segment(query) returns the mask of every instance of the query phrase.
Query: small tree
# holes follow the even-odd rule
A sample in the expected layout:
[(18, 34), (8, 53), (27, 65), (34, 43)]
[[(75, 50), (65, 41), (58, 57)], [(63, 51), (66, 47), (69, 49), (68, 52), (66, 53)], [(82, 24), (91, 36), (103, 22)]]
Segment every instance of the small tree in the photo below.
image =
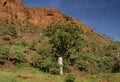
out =
[(9, 47), (5, 46), (3, 47), (1, 47), (0, 50), (0, 54), (2, 58), (6, 59), (6, 57), (8, 61), (10, 57), (9, 51)]
[(30, 58), (31, 62), (34, 67), (39, 67), (39, 63), (40, 64), (42, 59), (41, 55), (40, 55), (37, 53), (32, 53), (30, 56)]
[(81, 41), (83, 40), (81, 36), (82, 32), (83, 32), (81, 27), (80, 27), (76, 25), (70, 24), (71, 23), (67, 24), (64, 24), (66, 25), (58, 23), (54, 23), (50, 25), (44, 30), (46, 36), (49, 37), (49, 40), (52, 45), (52, 48), (54, 52), (56, 58), (57, 56), (58, 60), (58, 64), (60, 65), (60, 75), (63, 75), (63, 58), (65, 59), (69, 59), (70, 57), (70, 55), (74, 54), (80, 50)]
[(26, 55), (25, 50), (26, 52), (26, 48), (23, 46), (18, 45), (14, 45), (10, 47), (9, 52), (10, 55), (17, 58), (19, 61), (20, 64), (21, 59)]

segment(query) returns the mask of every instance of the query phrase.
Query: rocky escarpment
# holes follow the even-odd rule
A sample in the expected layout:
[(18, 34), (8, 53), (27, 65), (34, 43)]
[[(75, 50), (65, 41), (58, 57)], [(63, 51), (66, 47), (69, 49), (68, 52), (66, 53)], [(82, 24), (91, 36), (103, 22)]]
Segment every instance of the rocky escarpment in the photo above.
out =
[(29, 23), (32, 24), (36, 25), (45, 26), (50, 24), (54, 21), (58, 21), (64, 23), (71, 22), (71, 23), (79, 25), (83, 27), (84, 31), (92, 31), (92, 29), (88, 28), (88, 27), (78, 20), (69, 16), (66, 15), (62, 13), (62, 12), (55, 9), (45, 8), (29, 8), (22, 4), (21, 0), (0, 0), (0, 20), (8, 23), (18, 24), (25, 25)]

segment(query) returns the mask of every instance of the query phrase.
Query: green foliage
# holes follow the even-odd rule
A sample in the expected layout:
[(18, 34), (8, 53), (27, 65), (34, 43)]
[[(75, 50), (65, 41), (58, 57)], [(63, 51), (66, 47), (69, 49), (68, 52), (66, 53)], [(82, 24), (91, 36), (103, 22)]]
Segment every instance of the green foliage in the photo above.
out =
[(9, 50), (9, 54), (10, 54), (16, 57), (22, 57), (26, 55), (25, 50), (26, 52), (26, 48), (23, 46), (18, 45), (14, 45), (12, 46), (11, 46)]
[(0, 53), (0, 60), (4, 58), (3, 57)]
[(39, 31), (39, 28), (37, 26), (33, 25), (29, 25), (28, 28), (29, 32), (34, 33)]
[(113, 64), (112, 63), (113, 58), (110, 56), (102, 56), (87, 54), (83, 54), (85, 55), (81, 55), (81, 57), (79, 61), (80, 67), (79, 69), (82, 71), (86, 71), (93, 74), (94, 73), (101, 72), (105, 72), (113, 70), (112, 69)]
[(0, 47), (0, 54), (5, 54), (9, 53), (8, 47), (4, 46), (5, 47)]
[(112, 63), (113, 61), (112, 72), (120, 72), (120, 42), (116, 41), (112, 41), (111, 44), (105, 47), (104, 48), (105, 52), (104, 52), (106, 56), (111, 56), (113, 58)]
[(44, 29), (44, 34), (49, 38), (47, 38), (52, 46), (52, 53), (54, 54), (54, 58), (57, 59), (57, 57), (63, 57), (64, 60), (67, 60), (67, 62), (64, 62), (67, 64), (63, 67), (68, 68), (66, 67), (68, 64), (68, 62), (71, 62), (71, 65), (75, 63), (76, 58), (77, 57), (73, 56), (70, 55), (74, 55), (81, 50), (82, 47), (81, 44), (83, 41), (83, 40), (82, 36), (81, 36), (83, 32), (81, 27), (79, 27), (79, 26), (68, 23), (69, 24), (63, 24), (55, 22), (55, 23), (50, 24), (52, 25), (46, 26), (48, 27)]
[(43, 58), (44, 59), (51, 56), (51, 52), (52, 52), (51, 46), (47, 41), (43, 40), (40, 45), (37, 45), (36, 50), (36, 52), (42, 56)]
[(48, 73), (55, 74), (59, 74), (59, 66), (56, 61), (55, 63), (51, 58), (47, 58), (41, 61), (40, 69)]
[(48, 37), (49, 37), (49, 40), (52, 45), (52, 48), (55, 54), (55, 56), (63, 56), (65, 58), (69, 58), (71, 54), (73, 54), (79, 51), (81, 47), (80, 46), (83, 39), (81, 36), (82, 32), (82, 28), (78, 26), (71, 24), (65, 24), (65, 25), (58, 23), (54, 23), (50, 25), (44, 30), (44, 34)]
[(33, 40), (29, 45), (29, 47), (31, 50), (35, 50), (35, 48), (37, 44), (37, 42)]
[(15, 27), (11, 25), (12, 26), (8, 26), (2, 27), (0, 29), (2, 33), (2, 34), (9, 35), (11, 37), (17, 37), (18, 35), (18, 33)]
[[(13, 62), (14, 63), (13, 61), (18, 60), (21, 62), (23, 61), (27, 63), (29, 63), (33, 65), (33, 67), (38, 67), (44, 71), (49, 72), (53, 74), (57, 74), (58, 72), (58, 68), (59, 68), (56, 62), (58, 56), (62, 56), (64, 61), (63, 62), (64, 66), (63, 66), (65, 70), (63, 71), (69, 72), (69, 67), (73, 66), (73, 70), (75, 69), (79, 69), (80, 71), (84, 71), (92, 74), (94, 73), (111, 72), (120, 72), (120, 42), (111, 40), (111, 41), (104, 40), (99, 34), (95, 34), (94, 32), (83, 32), (81, 27), (69, 23), (67, 24), (63, 24), (55, 22), (45, 28), (44, 27), (43, 33), (42, 35), (41, 28), (38, 27), (30, 24), (27, 25), (27, 29), (20, 25), (21, 26), (15, 26), (8, 24), (0, 24), (0, 35), (1, 37), (0, 42), (1, 40), (0, 49), (0, 61), (4, 61), (8, 60)], [(82, 36), (84, 36), (84, 40), (83, 38)], [(33, 36), (30, 35), (32, 34)]]
[(49, 73), (50, 71), (50, 69), (52, 62), (51, 58), (47, 58), (43, 60), (42, 60), (40, 68), (44, 71)]
[(7, 34), (4, 38), (3, 36), (3, 40), (6, 41), (10, 41), (11, 39), (12, 38), (8, 35)]
[(26, 48), (23, 46), (17, 45), (13, 45), (11, 46), (5, 46), (0, 48), (0, 54), (3, 59), (6, 59), (6, 57), (8, 61), (10, 58), (17, 58), (20, 62), (26, 54)]
[(38, 67), (43, 70), (43, 71), (48, 72), (50, 71), (50, 67), (52, 63), (53, 59), (52, 61), (53, 56), (52, 58), (52, 52), (51, 54), (52, 51), (51, 46), (46, 39), (45, 41), (44, 38), (41, 40), (41, 44), (39, 44), (36, 46), (36, 50), (35, 50), (38, 55), (39, 53), (39, 66)]
[(18, 35), (18, 34), (15, 27), (13, 26), (11, 26), (7, 29), (9, 30), (8, 34), (13, 37), (17, 37)]
[(30, 55), (30, 60), (33, 62), (31, 62), (34, 67), (39, 67), (42, 60), (42, 56), (35, 52)]
[(58, 63), (54, 62), (52, 62), (50, 68), (50, 73), (53, 74), (59, 74), (59, 67)]
[(75, 82), (75, 76), (72, 74), (68, 74), (66, 77), (65, 82)]
[(23, 41), (19, 43), (16, 45), (20, 45), (25, 47), (29, 46), (29, 43), (27, 41)]
[(5, 59), (3, 58), (9, 58), (10, 54), (9, 56), (9, 47), (7, 46), (2, 47), (0, 48), (0, 52), (1, 58)]

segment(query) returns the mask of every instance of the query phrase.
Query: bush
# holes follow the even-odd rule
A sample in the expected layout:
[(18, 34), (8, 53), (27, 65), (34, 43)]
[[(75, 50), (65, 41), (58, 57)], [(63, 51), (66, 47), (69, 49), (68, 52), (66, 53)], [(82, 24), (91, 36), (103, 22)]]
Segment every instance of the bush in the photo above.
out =
[(110, 72), (112, 69), (112, 59), (114, 59), (110, 56), (103, 56), (88, 54), (83, 54), (85, 55), (81, 55), (81, 59), (79, 61), (79, 66), (78, 67), (80, 71), (84, 71), (92, 74), (96, 73), (105, 72)]
[(75, 76), (72, 74), (68, 74), (66, 77), (66, 78), (65, 82), (75, 82)]
[(6, 46), (2, 47), (0, 47), (0, 58), (3, 59), (1, 58), (5, 59), (5, 58), (9, 59), (9, 55), (10, 57), (9, 52), (9, 48)]
[(18, 31), (17, 33), (16, 27), (11, 26), (8, 28), (9, 32), (8, 30), (8, 35), (12, 36), (13, 37), (17, 37), (18, 35)]
[(42, 56), (36, 53), (32, 53), (30, 56), (30, 60), (33, 62), (31, 62), (32, 66), (36, 67), (40, 67), (40, 64), (42, 60)]
[(41, 64), (40, 69), (44, 71), (45, 72), (49, 72), (49, 70), (51, 66), (52, 63), (51, 60), (52, 62), (51, 58), (47, 58), (45, 59), (41, 62)]
[(59, 74), (59, 66), (57, 62), (53, 62), (51, 65), (50, 69), (50, 73), (53, 74)]
[(26, 47), (19, 45), (12, 45), (9, 49), (9, 54), (11, 57), (12, 58), (16, 58), (17, 60), (16, 59), (15, 63), (19, 63), (22, 62), (22, 61), (25, 57), (27, 55), (26, 51)]

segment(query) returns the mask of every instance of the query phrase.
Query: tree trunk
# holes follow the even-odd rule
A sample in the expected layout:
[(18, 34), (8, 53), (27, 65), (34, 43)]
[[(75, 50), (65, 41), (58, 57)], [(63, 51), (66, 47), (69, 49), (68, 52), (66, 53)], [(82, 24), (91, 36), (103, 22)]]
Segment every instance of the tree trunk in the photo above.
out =
[(59, 74), (62, 75), (63, 75), (63, 57), (58, 57), (58, 63), (60, 67), (59, 68)]

